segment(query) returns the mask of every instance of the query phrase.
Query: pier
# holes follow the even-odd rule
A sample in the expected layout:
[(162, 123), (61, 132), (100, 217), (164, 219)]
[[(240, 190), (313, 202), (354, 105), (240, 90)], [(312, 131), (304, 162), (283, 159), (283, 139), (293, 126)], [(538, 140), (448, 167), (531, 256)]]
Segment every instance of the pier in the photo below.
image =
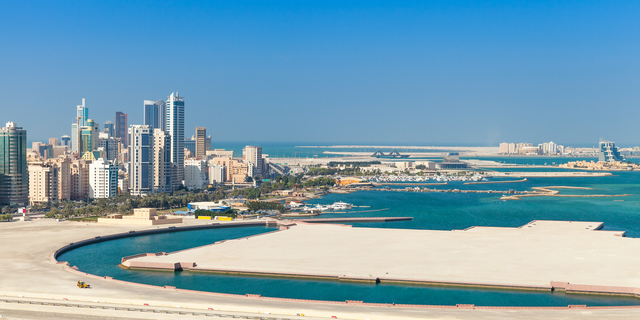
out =
[(328, 218), (306, 219), (296, 219), (295, 221), (305, 222), (310, 223), (337, 223), (372, 222), (383, 222), (404, 221), (408, 221), (413, 220), (413, 217), (362, 217), (358, 218)]

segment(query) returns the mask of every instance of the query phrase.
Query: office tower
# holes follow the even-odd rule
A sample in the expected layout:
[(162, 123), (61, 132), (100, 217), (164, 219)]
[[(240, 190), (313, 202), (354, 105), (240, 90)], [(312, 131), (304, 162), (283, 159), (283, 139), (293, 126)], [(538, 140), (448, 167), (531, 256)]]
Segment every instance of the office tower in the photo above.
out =
[(153, 163), (153, 137), (150, 125), (131, 125), (129, 129), (130, 146), (129, 149), (130, 158), (129, 165), (129, 190), (132, 195), (140, 195), (152, 193), (154, 184)]
[(77, 106), (76, 118), (76, 122), (72, 124), (71, 137), (72, 151), (76, 153), (80, 153), (81, 151), (80, 131), (83, 126), (86, 126), (86, 122), (88, 119), (88, 108), (85, 104), (85, 100), (83, 97), (82, 101), (82, 105)]
[(168, 98), (166, 109), (167, 113), (166, 122), (166, 130), (171, 137), (171, 161), (173, 165), (172, 167), (174, 171), (173, 174), (175, 178), (172, 183), (173, 187), (175, 191), (184, 179), (184, 98), (179, 96), (177, 92), (171, 94)]
[(171, 142), (170, 136), (162, 129), (156, 128), (153, 132), (153, 158), (154, 188), (156, 192), (170, 193), (172, 189), (171, 160), (170, 146)]
[(108, 135), (108, 137), (115, 137), (115, 125), (114, 123), (110, 121), (106, 121), (104, 125), (104, 131), (102, 131)]
[(206, 155), (207, 148), (206, 147), (206, 127), (196, 127), (195, 136), (195, 152), (194, 154), (196, 158), (200, 159), (205, 157)]
[(48, 202), (54, 202), (58, 201), (58, 183), (59, 173), (57, 167), (51, 164), (37, 163), (39, 164), (34, 164), (28, 165), (29, 177), (29, 204), (32, 205)]
[(614, 142), (603, 140), (601, 140), (599, 144), (599, 162), (602, 161), (609, 162), (624, 161), (618, 150)]
[(167, 113), (166, 108), (167, 102), (163, 100), (156, 100), (156, 107), (155, 111), (156, 117), (155, 122), (157, 126), (153, 128), (160, 128), (164, 130), (165, 130), (166, 126), (166, 119)]
[(144, 111), (143, 116), (144, 124), (151, 126), (152, 131), (156, 128), (160, 128), (164, 130), (166, 126), (165, 122), (166, 112), (166, 102), (162, 100), (153, 101), (145, 100), (144, 103)]
[(264, 164), (262, 156), (262, 148), (254, 146), (246, 146), (243, 150), (243, 159), (254, 166), (252, 174), (249, 176), (253, 177), (260, 176), (264, 176)]
[(77, 116), (78, 122), (77, 122), (80, 127), (85, 126), (86, 126), (86, 122), (88, 119), (88, 109), (85, 105), (85, 100), (83, 97), (82, 101), (82, 105), (78, 105), (77, 108)]
[(103, 149), (105, 154), (104, 158), (108, 160), (112, 160), (118, 161), (118, 151), (119, 147), (118, 145), (119, 141), (113, 137), (109, 137), (107, 133), (100, 133), (99, 136), (97, 147)]
[(85, 160), (80, 159), (76, 160), (73, 160), (70, 165), (71, 180), (70, 189), (70, 194), (71, 200), (82, 200), (86, 199), (89, 195), (89, 164)]
[(191, 155), (195, 155), (196, 149), (196, 143), (195, 136), (192, 136), (192, 138), (188, 140), (184, 140), (184, 149), (188, 150), (189, 151)]
[(53, 146), (58, 146), (58, 138), (49, 138), (49, 144)]
[(185, 173), (184, 184), (185, 187), (190, 190), (198, 188), (202, 188), (207, 181), (206, 175), (207, 169), (205, 160), (201, 159), (189, 159), (184, 162), (184, 169)]
[(64, 146), (71, 147), (71, 137), (67, 135), (63, 135), (61, 138), (61, 146)]
[(120, 140), (124, 148), (128, 148), (128, 143), (127, 139), (128, 135), (127, 120), (127, 113), (117, 112), (115, 114), (115, 136), (116, 138), (120, 138)]
[(34, 149), (32, 146), (32, 151), (36, 151), (42, 158), (47, 159), (52, 158), (53, 156), (53, 146), (49, 144), (38, 144), (37, 148)]
[(97, 142), (99, 132), (96, 124), (93, 119), (88, 119), (86, 122), (86, 126), (81, 127), (81, 134), (80, 155), (84, 155), (85, 153), (94, 151), (97, 147)]
[(14, 204), (21, 205), (27, 205), (29, 194), (27, 158), (27, 131), (20, 127), (17, 127), (14, 122), (8, 122), (5, 127), (0, 128), (0, 205), (10, 205)]
[(143, 124), (146, 125), (150, 126), (152, 130), (157, 127), (157, 123), (156, 122), (157, 118), (156, 114), (157, 110), (155, 102), (156, 101), (144, 100), (143, 113)]
[(89, 164), (89, 198), (93, 199), (106, 198), (112, 197), (117, 195), (118, 181), (118, 165), (106, 159), (101, 158)]

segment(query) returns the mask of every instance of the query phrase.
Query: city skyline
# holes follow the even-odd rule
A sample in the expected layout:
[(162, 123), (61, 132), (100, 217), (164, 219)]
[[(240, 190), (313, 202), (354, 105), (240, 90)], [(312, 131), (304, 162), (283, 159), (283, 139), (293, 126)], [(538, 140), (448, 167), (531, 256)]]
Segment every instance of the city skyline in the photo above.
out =
[[(12, 50), (2, 52), (9, 64), (0, 81), (7, 93), (7, 103), (17, 107), (7, 110), (4, 121), (16, 121), (29, 130), (31, 141), (42, 141), (68, 133), (68, 120), (73, 114), (71, 109), (84, 97), (96, 123), (112, 120), (114, 111), (128, 113), (130, 124), (143, 124), (141, 106), (144, 100), (166, 99), (167, 93), (179, 91), (186, 97), (185, 128), (208, 127), (215, 141), (273, 141), (387, 143), (401, 141), (413, 144), (469, 144), (496, 145), (504, 140), (589, 143), (604, 135), (622, 145), (640, 143), (634, 120), (639, 117), (636, 75), (640, 66), (634, 54), (639, 45), (629, 41), (640, 32), (633, 13), (640, 9), (640, 4), (564, 3), (518, 1), (498, 4), (432, 2), (428, 4), (361, 2), (349, 3), (321, 2), (256, 4), (251, 2), (222, 4), (111, 3), (67, 4), (41, 3), (37, 6), (22, 2), (2, 3), (3, 11), (15, 13), (0, 22), (3, 43)], [(217, 121), (239, 116), (248, 129), (233, 132), (235, 121)], [(179, 44), (180, 50), (146, 50), (165, 45), (167, 41)], [(158, 25), (153, 18), (171, 12), (172, 22)]]

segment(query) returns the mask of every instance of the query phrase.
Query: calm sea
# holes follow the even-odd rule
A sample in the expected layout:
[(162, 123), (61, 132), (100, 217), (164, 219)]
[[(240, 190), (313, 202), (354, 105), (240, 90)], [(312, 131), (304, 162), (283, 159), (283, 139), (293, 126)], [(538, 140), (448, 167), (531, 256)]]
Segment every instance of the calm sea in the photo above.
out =
[[(361, 300), (367, 302), (452, 305), (461, 304), (504, 306), (565, 306), (571, 304), (602, 305), (621, 305), (640, 304), (640, 299), (622, 297), (569, 294), (557, 292), (549, 293), (440, 287), (360, 284), (325, 281), (202, 274), (189, 272), (161, 272), (124, 270), (118, 267), (121, 257), (146, 252), (169, 252), (208, 244), (224, 239), (238, 238), (273, 230), (261, 227), (238, 228), (181, 232), (122, 239), (86, 246), (64, 254), (59, 259), (78, 266), (80, 270), (102, 276), (108, 275), (118, 279), (156, 285), (168, 285), (189, 289), (240, 294), (252, 293), (265, 296), (343, 301), (348, 300)], [(472, 226), (518, 227), (533, 220), (566, 220), (604, 222), (604, 230), (625, 230), (628, 237), (640, 237), (640, 172), (621, 172), (609, 177), (575, 178), (529, 178), (527, 182), (503, 184), (463, 185), (460, 181), (436, 188), (462, 189), (527, 190), (535, 186), (575, 186), (590, 187), (596, 190), (562, 190), (563, 193), (580, 194), (632, 194), (632, 196), (620, 198), (567, 198), (541, 197), (512, 201), (499, 200), (500, 195), (486, 194), (428, 193), (365, 191), (348, 194), (331, 194), (309, 203), (329, 204), (340, 200), (360, 206), (347, 213), (326, 214), (322, 217), (395, 216), (413, 216), (413, 221), (382, 223), (362, 223), (354, 226), (361, 227), (445, 230), (462, 229)], [(388, 209), (388, 210), (362, 213), (356, 211)]]

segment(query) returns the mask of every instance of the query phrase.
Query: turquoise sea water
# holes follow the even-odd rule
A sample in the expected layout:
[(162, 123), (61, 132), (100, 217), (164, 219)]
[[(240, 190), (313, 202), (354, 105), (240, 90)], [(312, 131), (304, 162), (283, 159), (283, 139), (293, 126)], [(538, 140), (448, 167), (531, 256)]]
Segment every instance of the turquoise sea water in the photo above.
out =
[[(360, 284), (310, 280), (220, 275), (185, 272), (164, 272), (124, 270), (118, 267), (121, 257), (144, 252), (169, 252), (208, 244), (224, 239), (238, 238), (273, 230), (265, 227), (202, 230), (153, 235), (122, 239), (86, 246), (63, 254), (58, 260), (68, 261), (83, 271), (103, 276), (107, 275), (124, 280), (157, 285), (168, 285), (189, 289), (240, 294), (252, 293), (266, 296), (340, 301), (347, 300), (362, 300), (368, 302), (453, 305), (462, 303), (467, 304), (503, 306), (565, 306), (569, 304), (604, 305), (621, 305), (640, 304), (640, 299), (623, 297), (537, 292), (440, 287)], [(412, 216), (415, 220), (389, 223), (363, 223), (354, 226), (361, 227), (449, 230), (480, 226), (518, 227), (533, 220), (570, 220), (604, 222), (604, 229), (626, 231), (628, 237), (640, 237), (640, 172), (621, 172), (609, 177), (577, 178), (530, 178), (527, 182), (502, 184), (464, 185), (460, 182), (451, 182), (445, 186), (430, 186), (430, 188), (500, 190), (528, 190), (534, 186), (576, 186), (591, 187), (595, 190), (561, 190), (566, 194), (618, 194), (629, 193), (633, 196), (618, 198), (568, 198), (546, 197), (528, 198), (517, 201), (502, 201), (499, 194), (418, 193), (404, 192), (365, 191), (348, 194), (330, 194), (309, 203), (329, 204), (340, 200), (361, 206), (345, 213), (330, 213), (321, 217), (394, 216)], [(361, 213), (356, 211), (385, 209), (389, 210)]]

